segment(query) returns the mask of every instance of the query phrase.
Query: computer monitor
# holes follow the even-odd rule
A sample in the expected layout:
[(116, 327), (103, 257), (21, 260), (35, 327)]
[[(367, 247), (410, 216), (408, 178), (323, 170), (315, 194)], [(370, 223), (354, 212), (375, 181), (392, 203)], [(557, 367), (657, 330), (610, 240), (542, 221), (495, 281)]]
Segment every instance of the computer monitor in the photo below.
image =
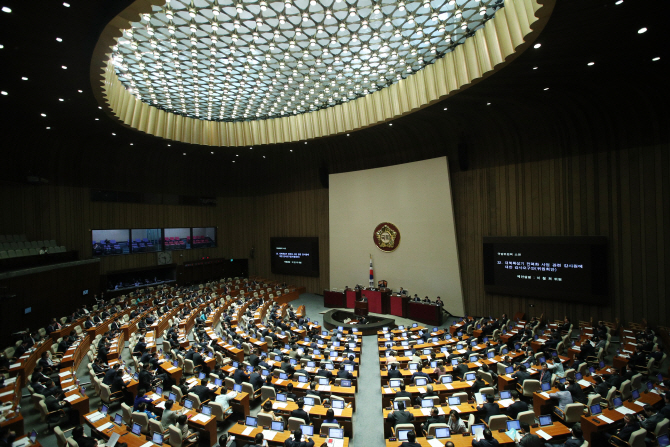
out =
[(413, 356), (412, 350), (405, 350), (404, 353), (403, 353), (405, 357), (412, 357), (412, 354)]
[(345, 405), (345, 401), (337, 399), (333, 399), (335, 400), (332, 400), (332, 407), (335, 409), (344, 409)]
[(314, 426), (312, 425), (300, 425), (301, 430), (304, 436), (308, 437), (312, 437), (314, 434)]
[(399, 410), (398, 405), (399, 402), (394, 400), (393, 403), (393, 409), (395, 410)]
[(322, 336), (328, 336), (328, 331), (324, 331), (326, 330), (322, 331)]
[(172, 363), (174, 368), (175, 366), (177, 369), (179, 365), (178, 360), (174, 360)]
[(318, 384), (324, 386), (329, 385), (329, 379), (326, 377), (319, 377), (319, 380)]
[(412, 326), (412, 328), (414, 328), (418, 327), (418, 323), (413, 323)]
[(261, 375), (263, 378), (267, 378), (265, 377), (271, 373), (267, 370), (266, 369), (262, 369), (261, 371)]
[(461, 401), (460, 402), (460, 397), (456, 396), (451, 396), (453, 397), (448, 397), (448, 405), (451, 406), (456, 406), (460, 405)]
[(434, 404), (432, 399), (422, 399), (421, 402), (421, 407), (424, 408), (432, 408)]
[(440, 439), (450, 438), (450, 429), (447, 427), (443, 427), (439, 428), (435, 428), (435, 438)]
[(314, 406), (315, 401), (313, 397), (309, 397), (307, 396), (303, 398), (304, 404), (306, 406)]
[(357, 342), (350, 342), (348, 345), (350, 349), (355, 349), (357, 344), (355, 343)]
[(314, 355), (320, 355), (321, 353), (322, 352), (318, 349), (314, 349), (313, 352)]
[(451, 362), (452, 366), (457, 366), (459, 362), (458, 363), (458, 359), (452, 359)]
[(387, 332), (389, 331), (389, 327), (383, 327), (382, 330), (383, 332)]
[(279, 432), (283, 432), (284, 430), (284, 422), (282, 421), (272, 421), (271, 424), (271, 430)]
[(194, 404), (193, 400), (187, 398), (187, 399), (184, 400), (184, 407), (188, 409), (192, 409)]
[(245, 420), (245, 425), (251, 427), (257, 427), (257, 417), (247, 416)]
[(345, 371), (352, 372), (354, 371), (354, 365), (352, 364), (345, 364)]
[(404, 325), (400, 325), (399, 327), (398, 325), (398, 330), (402, 331), (403, 330), (405, 329)]
[(157, 386), (155, 392), (158, 395), (162, 395), (163, 391), (163, 388), (159, 386)]
[(583, 376), (581, 373), (577, 372), (575, 374), (575, 380), (577, 381), (582, 380)]
[(422, 352), (423, 352), (423, 355), (431, 355), (432, 351), (430, 348), (424, 348)]
[(309, 343), (310, 342), (310, 338), (308, 337), (304, 337), (304, 340), (302, 341), (307, 342)]
[(623, 402), (621, 398), (619, 397), (614, 397), (612, 403), (613, 401), (613, 404), (614, 408), (618, 408), (622, 406), (623, 406)]
[(301, 383), (307, 383), (308, 381), (308, 380), (307, 376), (301, 375), (299, 375), (298, 378), (298, 382)]
[(279, 379), (284, 380), (288, 380), (288, 374), (286, 373), (280, 373), (279, 375)]
[(214, 382), (217, 387), (221, 387), (223, 384), (223, 380), (220, 378), (215, 378)]
[(457, 343), (456, 348), (458, 350), (459, 350), (463, 349), (463, 345), (461, 343)]
[(152, 442), (157, 445), (160, 446), (164, 445), (163, 444), (163, 434), (161, 433), (156, 432), (152, 432)]
[(35, 430), (32, 430), (29, 435), (29, 440), (30, 438), (31, 443), (35, 444), (38, 434)]
[(510, 399), (511, 397), (511, 392), (509, 391), (500, 391), (500, 399)]
[(638, 399), (640, 396), (639, 390), (635, 389), (631, 391), (631, 397), (634, 399)]
[(121, 413), (117, 413), (114, 418), (114, 423), (119, 426), (122, 426), (124, 422), (123, 423), (123, 418)]
[(664, 434), (657, 437), (657, 442), (660, 447), (666, 447), (670, 445), (670, 440), (668, 434)]
[(445, 375), (441, 377), (441, 383), (445, 384), (452, 383), (453, 381), (453, 377), (449, 375)]
[(653, 382), (649, 381), (646, 383), (647, 389), (651, 391), (654, 387)]
[(314, 368), (316, 365), (314, 361), (308, 361), (307, 363), (307, 367)]
[(340, 347), (341, 345), (340, 341), (333, 341), (332, 346), (335, 347)]
[(484, 424), (473, 424), (471, 427), (471, 434), (475, 436), (480, 437), (483, 435), (483, 432), (486, 427)]
[(591, 415), (597, 415), (602, 413), (602, 410), (600, 405), (598, 404), (593, 404), (595, 405), (591, 405), (590, 408)]
[(276, 400), (279, 402), (287, 402), (287, 395), (283, 393), (277, 393), (276, 396)]
[(409, 370), (414, 371), (418, 370), (418, 364), (416, 363), (409, 363)]
[(542, 357), (539, 357), (538, 362), (541, 364), (546, 362), (546, 358), (544, 356), (540, 356)]
[(352, 381), (348, 379), (344, 379), (340, 381), (340, 386), (343, 387), (351, 387), (352, 385)]
[(211, 416), (212, 412), (212, 410), (211, 406), (207, 405), (203, 405), (201, 408), (201, 413), (207, 416)]
[(232, 367), (236, 369), (239, 367), (239, 362), (235, 361), (232, 362)]
[(512, 374), (514, 370), (512, 366), (509, 366), (505, 368), (505, 373), (508, 374)]
[(176, 398), (176, 395), (174, 393), (170, 392), (168, 396), (168, 400), (172, 400), (174, 403), (177, 399)]
[(541, 427), (548, 426), (553, 424), (552, 422), (551, 415), (541, 415), (539, 418), (539, 423)]
[(140, 436), (141, 434), (141, 425), (137, 423), (133, 423), (132, 427), (131, 432), (137, 436)]
[(476, 380), (476, 373), (466, 373), (465, 377), (466, 381), (472, 381)]
[(551, 388), (551, 384), (549, 383), (542, 383), (541, 386), (542, 391), (549, 391)]
[(198, 379), (201, 380), (203, 380), (206, 376), (204, 372), (200, 372), (198, 375)]
[(401, 384), (404, 381), (401, 379), (391, 379), (389, 382), (390, 387), (395, 388), (399, 388)]
[(298, 361), (296, 359), (292, 358), (290, 358), (289, 363), (292, 365), (296, 365)]
[(279, 362), (283, 361), (282, 360), (281, 356), (277, 355), (275, 355), (274, 360), (274, 361)]
[(400, 441), (408, 441), (408, 433), (412, 430), (406, 429), (402, 429), (397, 432), (399, 442)]
[(108, 411), (108, 406), (104, 404), (103, 404), (100, 410), (100, 413), (104, 414), (102, 415), (107, 415)]
[(487, 353), (487, 358), (491, 359), (495, 357), (495, 352), (491, 351)]
[(415, 386), (426, 386), (427, 384), (427, 378), (423, 377), (417, 377), (414, 382)]
[(240, 384), (234, 384), (233, 386), (233, 390), (236, 392), (242, 392), (242, 385)]
[(473, 363), (478, 362), (479, 358), (477, 355), (471, 355), (469, 359), (471, 363)]
[(503, 348), (501, 351), (502, 354), (507, 354), (509, 352), (508, 348)]
[[(246, 368), (247, 373), (252, 373), (253, 371), (253, 366), (249, 365)], [(204, 373), (200, 373), (203, 375), (204, 375)]]

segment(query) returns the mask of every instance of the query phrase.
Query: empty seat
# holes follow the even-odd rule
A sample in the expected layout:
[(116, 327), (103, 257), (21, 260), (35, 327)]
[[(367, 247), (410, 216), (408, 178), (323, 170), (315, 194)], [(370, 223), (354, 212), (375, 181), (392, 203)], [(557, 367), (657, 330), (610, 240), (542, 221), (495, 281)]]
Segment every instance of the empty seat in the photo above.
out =
[(29, 251), (29, 255), (34, 256), (39, 254), (36, 248), (30, 248)]
[(9, 256), (7, 252), (8, 251), (0, 251), (0, 259), (5, 259), (9, 258)]
[(57, 246), (57, 244), (55, 240), (49, 240), (48, 243), (47, 247), (53, 247)]

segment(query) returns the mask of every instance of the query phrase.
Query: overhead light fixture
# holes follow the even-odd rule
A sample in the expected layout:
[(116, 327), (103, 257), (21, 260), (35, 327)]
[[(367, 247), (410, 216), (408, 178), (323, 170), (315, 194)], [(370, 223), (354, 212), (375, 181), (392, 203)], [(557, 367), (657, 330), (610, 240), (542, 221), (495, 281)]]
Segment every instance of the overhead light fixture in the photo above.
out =
[(67, 69), (67, 66), (64, 65), (60, 68), (64, 69)]
[(492, 104), (490, 102), (489, 101), (486, 105), (488, 106)]
[(639, 33), (637, 34), (642, 34), (646, 32), (647, 30), (647, 28), (645, 27), (640, 28), (637, 32)]
[(83, 93), (83, 90), (78, 90), (79, 93)]
[(541, 44), (540, 43), (536, 43), (534, 46), (535, 49), (537, 49), (541, 47)]
[(6, 13), (10, 13), (12, 12), (11, 8), (4, 6), (3, 8), (2, 6), (2, 11)]
[(43, 117), (44, 117), (48, 116), (44, 113), (41, 113), (42, 118)]
[(591, 66), (592, 66), (596, 63), (594, 62), (590, 62), (586, 65)]
[(447, 108), (442, 109), (445, 111), (446, 111), (449, 109)]
[(62, 102), (65, 100), (61, 98), (60, 99), (59, 97), (59, 101)]
[(392, 126), (393, 124), (394, 123), (389, 123), (389, 126)]
[(547, 88), (544, 88), (544, 92), (545, 91), (549, 90), (549, 87), (545, 87)]
[(651, 60), (653, 61), (657, 61), (660, 60), (660, 57), (655, 57)]
[(619, 5), (623, 3), (624, 0), (617, 0), (615, 3), (615, 5)]
[(70, 4), (66, 2), (65, 3), (64, 1), (63, 6), (68, 7), (70, 7)]
[(22, 77), (21, 79), (25, 81), (29, 80), (28, 79), (27, 77)]
[(113, 136), (116, 136), (116, 133), (112, 133)]
[(534, 68), (533, 66), (533, 70), (536, 70), (540, 67), (535, 66)]
[(8, 92), (4, 91), (0, 91), (0, 94), (4, 96), (7, 96), (8, 94)]
[(133, 146), (135, 144), (131, 142), (130, 145)]
[(62, 38), (58, 37), (55, 39), (59, 42), (62, 42)]

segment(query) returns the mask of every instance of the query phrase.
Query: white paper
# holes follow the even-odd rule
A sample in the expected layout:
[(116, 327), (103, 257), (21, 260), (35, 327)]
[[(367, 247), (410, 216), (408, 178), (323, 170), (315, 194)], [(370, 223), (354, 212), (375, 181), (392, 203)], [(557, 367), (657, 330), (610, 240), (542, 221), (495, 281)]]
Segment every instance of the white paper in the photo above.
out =
[(453, 390), (454, 388), (452, 384), (451, 383), (447, 383), (446, 385), (445, 383), (445, 387), (450, 390)]
[(331, 390), (331, 386), (329, 385), (319, 385), (318, 389), (319, 391), (323, 391), (327, 392)]
[(2, 397), (7, 396), (12, 394), (15, 392), (13, 391), (10, 391), (2, 393), (1, 392), (0, 397)]
[(550, 398), (549, 394), (546, 392), (540, 392), (539, 394), (547, 398)]
[(275, 436), (277, 432), (272, 430), (263, 430), (263, 432), (264, 440), (271, 441)]
[(303, 408), (304, 411), (308, 413), (310, 413), (310, 412), (313, 407), (311, 406), (305, 405)]
[(63, 399), (69, 402), (73, 402), (73, 401), (83, 397), (78, 394), (73, 394), (75, 395), (68, 396)]
[(499, 401), (499, 404), (506, 408), (513, 404), (515, 400), (511, 399), (504, 399)]
[(343, 411), (343, 409), (333, 409), (334, 411), (334, 415), (337, 416), (341, 416)]
[(540, 436), (546, 440), (548, 440), (552, 438), (552, 436), (551, 436), (542, 430), (537, 430), (536, 433), (536, 435)]
[(614, 422), (613, 420), (606, 417), (602, 415), (598, 415), (597, 418), (600, 419), (605, 422), (609, 424), (615, 423)]
[(21, 363), (14, 363), (9, 366), (10, 369), (16, 368), (21, 366)]
[(417, 391), (422, 394), (426, 393), (427, 391), (428, 390), (424, 387), (417, 387)]
[(441, 439), (432, 439), (427, 442), (432, 446), (430, 447), (443, 447), (444, 445)]
[(284, 380), (282, 379), (277, 379), (275, 382), (276, 385), (280, 385), (283, 384)]
[(72, 373), (68, 371), (67, 372), (63, 372), (58, 374), (60, 377), (64, 377), (69, 375)]
[(89, 421), (94, 422), (97, 420), (99, 420), (102, 415), (100, 412), (96, 411), (96, 412), (91, 414), (85, 417), (89, 420)]
[(147, 442), (141, 445), (140, 447), (152, 447), (156, 445), (152, 442), (150, 441), (148, 442)]
[(389, 394), (394, 392), (395, 391), (391, 388), (384, 387), (383, 390), (384, 394)]
[(637, 400), (633, 402), (636, 403), (634, 404), (644, 407), (646, 404), (645, 403), (638, 400)]
[(615, 408), (615, 411), (625, 415), (626, 414), (636, 414), (635, 411), (623, 406), (617, 408)]
[(106, 430), (112, 427), (114, 425), (110, 422), (108, 422), (104, 424), (98, 427), (97, 426), (97, 430), (102, 431)]
[(22, 447), (30, 445), (30, 441), (29, 437), (26, 436), (26, 437), (12, 443), (12, 447)]
[(587, 387), (592, 385), (591, 383), (583, 379), (582, 379), (578, 381), (578, 384), (583, 385), (581, 386)]
[(120, 437), (120, 434), (115, 432), (113, 432), (106, 444), (107, 447), (114, 447)]
[(281, 402), (274, 402), (273, 405), (273, 409), (277, 409), (284, 408), (287, 406), (287, 403)]
[(157, 404), (156, 403), (156, 408), (158, 408), (165, 409), (165, 405), (166, 401), (164, 401)]

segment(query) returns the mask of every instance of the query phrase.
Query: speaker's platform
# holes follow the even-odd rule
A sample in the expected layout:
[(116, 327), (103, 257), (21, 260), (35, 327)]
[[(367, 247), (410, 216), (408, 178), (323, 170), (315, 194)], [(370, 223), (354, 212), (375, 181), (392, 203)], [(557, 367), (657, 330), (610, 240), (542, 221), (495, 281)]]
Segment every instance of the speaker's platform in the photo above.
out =
[(383, 327), (395, 327), (395, 319), (378, 317), (370, 315), (367, 316), (369, 323), (365, 324), (344, 324), (345, 319), (357, 320), (361, 317), (351, 312), (334, 309), (325, 313), (323, 319), (323, 327), (328, 330), (336, 329), (341, 326), (346, 330), (356, 329), (361, 331), (363, 335), (376, 335), (377, 331), (381, 331)]

